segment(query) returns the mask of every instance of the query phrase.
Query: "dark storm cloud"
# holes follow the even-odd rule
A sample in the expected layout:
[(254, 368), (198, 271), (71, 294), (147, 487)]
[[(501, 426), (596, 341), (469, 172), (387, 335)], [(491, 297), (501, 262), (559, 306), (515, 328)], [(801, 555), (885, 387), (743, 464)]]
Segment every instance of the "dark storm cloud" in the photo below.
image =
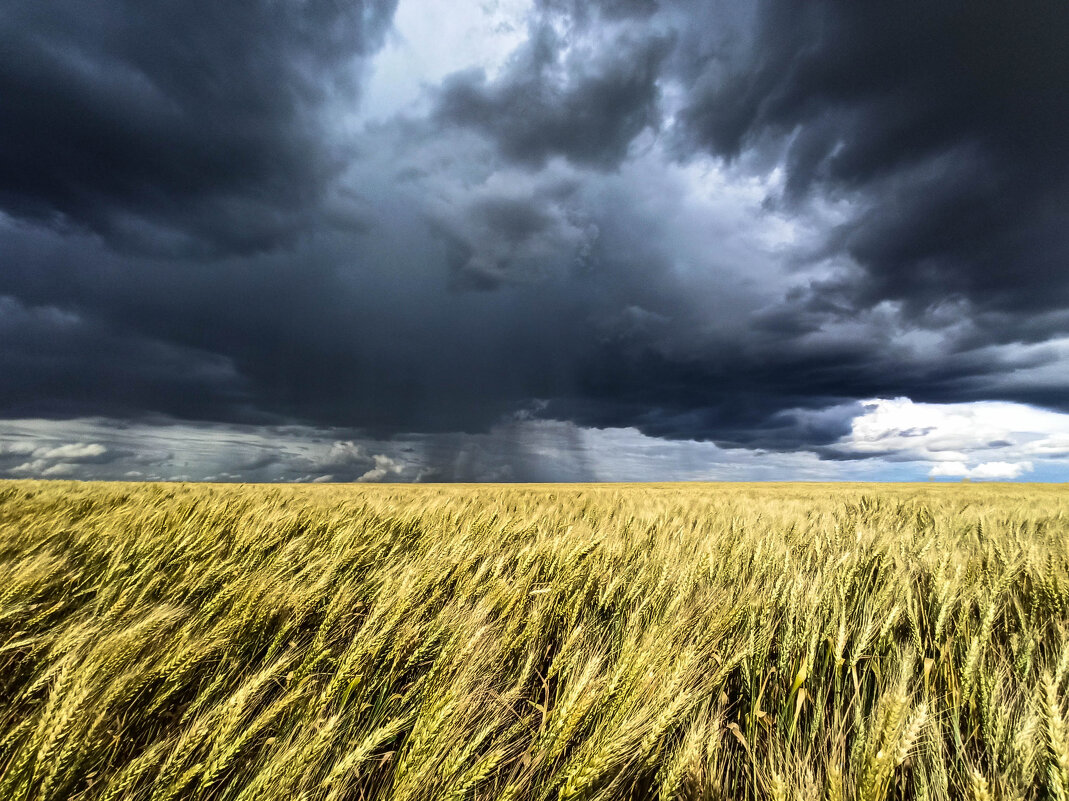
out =
[(829, 245), (865, 267), (866, 277), (853, 288), (857, 305), (897, 298), (916, 311), (957, 292), (985, 308), (1033, 309), (1063, 306), (1069, 297), (1069, 240), (1062, 225), (1069, 208), (1069, 47), (1069, 5), (1052, 0), (1028, 3), (868, 2), (765, 0), (758, 5), (754, 38), (737, 44), (733, 55), (708, 62), (692, 40), (688, 99), (681, 113), (684, 150), (698, 146), (722, 157), (739, 158), (754, 148), (786, 148), (787, 202), (825, 193), (848, 193), (860, 207)]
[(564, 277), (585, 266), (598, 237), (597, 227), (579, 205), (575, 196), (577, 187), (572, 181), (551, 179), (526, 187), (524, 176), (516, 176), (511, 187), (491, 188), (453, 198), (430, 213), (431, 227), (445, 244), (453, 289), (489, 290), (517, 284), (529, 284), (552, 277)]
[(659, 123), (657, 80), (661, 65), (669, 50), (670, 38), (625, 27), (614, 31), (607, 42), (598, 42), (596, 48), (585, 45), (577, 31), (562, 33), (544, 17), (531, 22), (530, 40), (514, 57), (503, 75), (492, 82), (479, 67), (449, 77), (440, 91), (435, 116), (442, 123), (476, 129), (494, 140), (504, 157), (537, 167), (553, 156), (563, 156), (576, 164), (601, 169), (612, 168), (625, 158), (631, 142), (645, 130)]
[(185, 417), (215, 417), (228, 408), (239, 409), (250, 400), (245, 395), (245, 383), (226, 356), (125, 331), (108, 322), (90, 318), (52, 306), (28, 307), (12, 297), (0, 295), (0, 372), (0, 406), (7, 416), (45, 415), (58, 417), (87, 414), (138, 415), (149, 409)]
[(151, 3), (122, 0), (92, 4), (69, 0), (45, 3), (14, 0), (0, 13), (0, 207), (11, 216), (87, 228), (123, 248), (162, 253), (263, 250), (290, 239), (305, 227), (337, 159), (315, 113), (332, 92), (357, 98), (360, 60), (378, 49), (397, 0), (313, 0)]
[[(431, 232), (403, 219), (395, 237), (360, 243), (347, 234), (321, 238), (297, 251), (191, 262), (116, 256), (95, 240), (15, 227), (3, 231), (10, 263), (0, 274), (0, 293), (10, 299), (0, 320), (0, 365), (11, 380), (0, 382), (0, 403), (6, 416), (163, 413), (190, 419), (256, 423), (287, 420), (360, 427), (372, 432), (481, 430), (536, 396), (553, 393), (569, 376), (582, 317), (580, 307), (547, 287), (509, 285), (487, 303), (485, 294), (451, 290), (440, 243)], [(361, 243), (364, 251), (354, 258), (353, 245)], [(565, 310), (572, 321), (554, 319)]]

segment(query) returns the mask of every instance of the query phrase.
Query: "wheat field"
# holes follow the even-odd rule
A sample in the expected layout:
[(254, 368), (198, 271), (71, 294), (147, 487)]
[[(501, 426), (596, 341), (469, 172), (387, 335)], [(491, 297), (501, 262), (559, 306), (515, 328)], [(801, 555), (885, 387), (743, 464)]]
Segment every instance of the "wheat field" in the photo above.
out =
[(331, 799), (856, 799), (1069, 799), (1069, 608), (1069, 487), (1031, 485), (809, 485), (277, 486), (0, 482), (0, 799)]

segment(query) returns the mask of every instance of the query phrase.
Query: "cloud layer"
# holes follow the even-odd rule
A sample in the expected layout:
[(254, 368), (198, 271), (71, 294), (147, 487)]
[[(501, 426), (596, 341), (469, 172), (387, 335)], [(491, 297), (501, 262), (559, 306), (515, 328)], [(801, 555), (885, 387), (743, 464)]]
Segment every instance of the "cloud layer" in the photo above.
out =
[(820, 429), (829, 417), (838, 420), (855, 414), (845, 433), (827, 445), (794, 451), (721, 448), (711, 442), (664, 439), (645, 435), (633, 428), (589, 429), (567, 422), (538, 419), (521, 414), (482, 433), (411, 434), (377, 440), (360, 431), (294, 426), (256, 426), (159, 420), (120, 424), (107, 419), (0, 420), (0, 477), (92, 478), (114, 480), (305, 481), (379, 482), (492, 481), (869, 480), (1060, 480), (1069, 468), (1069, 416), (1012, 403), (920, 404), (902, 398), (867, 400), (852, 408), (812, 412), (797, 410), (795, 425)]

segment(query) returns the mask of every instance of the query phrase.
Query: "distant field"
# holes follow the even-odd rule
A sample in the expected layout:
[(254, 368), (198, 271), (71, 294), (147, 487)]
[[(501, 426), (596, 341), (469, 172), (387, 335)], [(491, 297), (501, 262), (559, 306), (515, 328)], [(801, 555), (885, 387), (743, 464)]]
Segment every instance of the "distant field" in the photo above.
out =
[(1014, 485), (818, 485), (270, 486), (0, 482), (0, 799), (677, 799), (1069, 799), (1069, 487)]

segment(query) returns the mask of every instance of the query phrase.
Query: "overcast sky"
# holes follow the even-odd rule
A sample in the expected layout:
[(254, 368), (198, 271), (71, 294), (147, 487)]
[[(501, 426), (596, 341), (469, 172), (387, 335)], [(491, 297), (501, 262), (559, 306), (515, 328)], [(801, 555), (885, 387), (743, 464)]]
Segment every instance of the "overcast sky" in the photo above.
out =
[(0, 476), (320, 481), (795, 479), (1001, 479), (1069, 481), (1069, 7), (1064, 0), (946, 2), (843, 0), (345, 0), (8, 0), (0, 6)]

